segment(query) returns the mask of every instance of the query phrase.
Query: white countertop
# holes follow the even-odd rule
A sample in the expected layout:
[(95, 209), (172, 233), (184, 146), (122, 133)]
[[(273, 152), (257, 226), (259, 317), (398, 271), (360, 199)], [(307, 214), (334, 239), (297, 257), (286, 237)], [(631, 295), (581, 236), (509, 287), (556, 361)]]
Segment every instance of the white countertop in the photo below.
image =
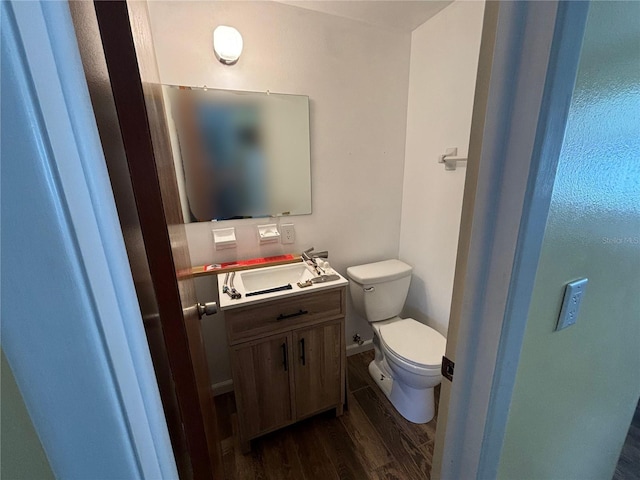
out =
[[(219, 307), (222, 311), (243, 306), (255, 304), (274, 299), (301, 295), (347, 285), (348, 281), (341, 275), (330, 268), (325, 274), (335, 274), (339, 276), (337, 280), (321, 283), (315, 283), (310, 286), (302, 288), (298, 286), (296, 282), (303, 282), (315, 276), (302, 261), (298, 263), (236, 271), (233, 281), (236, 291), (243, 296), (238, 299), (233, 299), (227, 294), (223, 292), (224, 281), (227, 274), (218, 274)], [(268, 286), (268, 279), (263, 287), (256, 290), (261, 290), (290, 284), (292, 289), (283, 290), (246, 297), (247, 290), (242, 277), (248, 278), (257, 276), (265, 278), (272, 274), (280, 279), (289, 276), (288, 281), (278, 281)]]

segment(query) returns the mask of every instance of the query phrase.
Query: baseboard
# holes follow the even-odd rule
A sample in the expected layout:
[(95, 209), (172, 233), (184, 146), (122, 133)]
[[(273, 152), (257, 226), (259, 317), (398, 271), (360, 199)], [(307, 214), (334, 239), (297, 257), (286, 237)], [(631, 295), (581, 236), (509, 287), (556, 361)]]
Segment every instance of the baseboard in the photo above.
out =
[(374, 348), (373, 346), (372, 339), (364, 341), (362, 345), (355, 343), (346, 347), (346, 356), (350, 356), (370, 350)]
[(234, 390), (233, 385), (233, 381), (234, 380), (231, 379), (220, 382), (211, 385), (211, 391), (213, 396), (216, 396), (231, 392)]

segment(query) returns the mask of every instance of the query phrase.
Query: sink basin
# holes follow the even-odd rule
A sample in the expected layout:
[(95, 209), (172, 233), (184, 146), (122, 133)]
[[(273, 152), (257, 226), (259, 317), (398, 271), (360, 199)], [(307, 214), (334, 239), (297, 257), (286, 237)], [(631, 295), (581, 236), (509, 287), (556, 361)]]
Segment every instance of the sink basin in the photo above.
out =
[(251, 292), (264, 290), (289, 284), (295, 284), (298, 282), (302, 282), (312, 277), (311, 274), (304, 264), (293, 264), (291, 265), (286, 265), (276, 268), (263, 268), (245, 271), (237, 273), (241, 279), (246, 292)]
[[(302, 295), (316, 291), (348, 285), (348, 281), (332, 269), (327, 272), (330, 277), (336, 277), (323, 282), (315, 283), (302, 288), (298, 286), (298, 282), (302, 283), (316, 277), (302, 261), (298, 263), (268, 267), (260, 267), (237, 272), (234, 277), (234, 287), (242, 296), (235, 300), (222, 291), (226, 274), (218, 274), (219, 306), (221, 310), (239, 307), (244, 305), (258, 303), (269, 300), (289, 296)], [(291, 288), (279, 289), (279, 287), (291, 285)]]

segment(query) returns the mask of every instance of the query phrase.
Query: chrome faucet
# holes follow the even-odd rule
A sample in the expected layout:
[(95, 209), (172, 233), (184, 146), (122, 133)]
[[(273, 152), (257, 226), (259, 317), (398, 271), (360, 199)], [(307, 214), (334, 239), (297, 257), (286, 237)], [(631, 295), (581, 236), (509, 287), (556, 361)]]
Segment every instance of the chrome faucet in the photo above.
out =
[(314, 247), (312, 247), (302, 252), (301, 256), (303, 260), (308, 265), (315, 271), (317, 275), (323, 275), (324, 273), (322, 269), (318, 266), (316, 262), (316, 258), (328, 258), (328, 251), (314, 252), (313, 253)]

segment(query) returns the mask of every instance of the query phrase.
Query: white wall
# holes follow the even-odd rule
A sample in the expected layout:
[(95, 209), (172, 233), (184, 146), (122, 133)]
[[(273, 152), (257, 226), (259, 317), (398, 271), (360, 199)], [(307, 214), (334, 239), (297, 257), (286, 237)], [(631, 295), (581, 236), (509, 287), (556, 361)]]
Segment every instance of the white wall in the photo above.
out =
[[(208, 223), (186, 225), (193, 265), (301, 251), (314, 245), (318, 250), (329, 250), (331, 264), (344, 275), (349, 265), (397, 257), (400, 234), (410, 43), (409, 34), (382, 29), (347, 19), (271, 2), (177, 2), (151, 1), (149, 7), (160, 76), (162, 83), (306, 95), (310, 97), (311, 124), (312, 214), (287, 218), (296, 226), (296, 244), (259, 246), (254, 227), (261, 222), (249, 220), (223, 222), (222, 226), (236, 226), (238, 239), (238, 249), (215, 252), (210, 231), (215, 225)], [(222, 314), (204, 321), (204, 332), (213, 384), (230, 378)], [(245, 48), (239, 62), (232, 67), (224, 66), (215, 59), (212, 47), (212, 31), (219, 23), (235, 26), (243, 35)], [(346, 324), (347, 343), (357, 331), (366, 339), (372, 336), (369, 326), (349, 309)], [(214, 278), (198, 280), (199, 301), (212, 301), (216, 294)]]
[(457, 1), (413, 31), (411, 44), (409, 95), (399, 257), (414, 267), (411, 287), (403, 314), (429, 324), (446, 336), (448, 326), (466, 167), (462, 162), (456, 171), (445, 171), (444, 165), (437, 163), (437, 158), (449, 147), (458, 147), (459, 156), (466, 156), (469, 142), (472, 110), (484, 7), (484, 2)]

